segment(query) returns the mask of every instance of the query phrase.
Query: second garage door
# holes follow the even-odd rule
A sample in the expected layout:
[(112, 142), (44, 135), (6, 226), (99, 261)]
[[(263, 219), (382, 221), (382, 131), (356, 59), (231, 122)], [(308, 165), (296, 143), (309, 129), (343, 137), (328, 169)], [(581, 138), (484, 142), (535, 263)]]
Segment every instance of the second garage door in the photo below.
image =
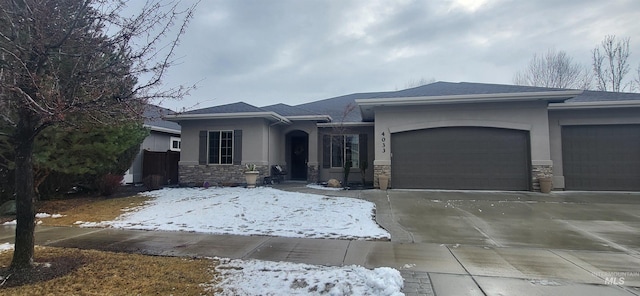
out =
[(392, 150), (392, 187), (399, 188), (454, 189), (530, 190), (530, 172), (529, 133), (525, 131), (495, 128), (473, 127), (447, 127), (394, 133), (391, 137)]
[(565, 189), (570, 190), (621, 190), (636, 191), (640, 190), (640, 125), (585, 125), (583, 126), (563, 126), (562, 131), (563, 166), (565, 181)]

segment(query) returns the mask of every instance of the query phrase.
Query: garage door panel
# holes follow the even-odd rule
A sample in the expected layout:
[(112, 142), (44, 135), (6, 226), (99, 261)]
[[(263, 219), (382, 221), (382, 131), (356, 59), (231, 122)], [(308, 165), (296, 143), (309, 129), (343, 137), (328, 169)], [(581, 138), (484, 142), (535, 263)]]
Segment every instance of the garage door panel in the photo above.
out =
[(465, 189), (530, 190), (530, 165), (528, 132), (514, 130), (474, 127), (449, 127), (447, 128), (428, 129), (392, 134), (391, 138), (393, 151), (392, 166), (393, 186), (397, 188)]
[(583, 126), (563, 126), (562, 132), (563, 169), (565, 180), (565, 186), (567, 190), (624, 190), (635, 191), (640, 190), (640, 125), (585, 125)]

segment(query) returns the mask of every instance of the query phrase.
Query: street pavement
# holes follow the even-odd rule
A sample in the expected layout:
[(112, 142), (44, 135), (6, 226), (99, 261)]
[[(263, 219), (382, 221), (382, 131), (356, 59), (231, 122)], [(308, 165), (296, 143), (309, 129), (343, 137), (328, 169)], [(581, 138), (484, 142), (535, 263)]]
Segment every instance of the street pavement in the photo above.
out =
[[(640, 193), (554, 193), (547, 195), (537, 193), (414, 191), (389, 190), (317, 191), (296, 183), (279, 186), (280, 189), (360, 198), (376, 202), (376, 220), (392, 234), (392, 241), (370, 241), (222, 235), (184, 232), (170, 232), (68, 227), (36, 227), (36, 245), (68, 247), (171, 256), (200, 256), (281, 261), (334, 266), (359, 265), (371, 268), (386, 266), (400, 270), (405, 280), (404, 294), (412, 295), (640, 295)], [(13, 242), (14, 226), (0, 226), (0, 242)]]

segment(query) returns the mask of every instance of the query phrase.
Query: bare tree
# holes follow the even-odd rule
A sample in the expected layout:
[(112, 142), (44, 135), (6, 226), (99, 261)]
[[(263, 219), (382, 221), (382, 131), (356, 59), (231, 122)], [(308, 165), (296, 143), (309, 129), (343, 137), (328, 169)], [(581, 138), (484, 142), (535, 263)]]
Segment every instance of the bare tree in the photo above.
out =
[(436, 82), (435, 78), (425, 79), (427, 78), (422, 77), (422, 78), (415, 80), (413, 79), (409, 81), (405, 84), (405, 89), (417, 87)]
[(615, 35), (606, 35), (600, 46), (593, 49), (592, 54), (593, 62), (592, 60), (594, 74), (596, 78), (597, 86), (598, 90), (618, 92), (622, 91), (630, 85), (623, 84), (624, 79), (629, 70), (628, 58), (630, 54), (629, 48), (630, 38), (623, 38), (617, 41)]
[(551, 49), (542, 55), (534, 54), (526, 69), (518, 72), (514, 75), (513, 80), (514, 84), (519, 85), (559, 88), (589, 89), (592, 80), (589, 70), (581, 64), (573, 62), (573, 60), (565, 51), (556, 51)]
[(140, 118), (145, 104), (150, 98), (180, 98), (189, 89), (181, 87), (161, 89), (161, 81), (172, 62), (171, 57), (194, 10), (192, 6), (181, 11), (177, 2), (161, 2), (149, 0), (136, 16), (122, 17), (126, 2), (118, 0), (0, 0), (0, 127), (13, 147), (15, 158), (15, 189), (17, 216), (14, 257), (11, 265), (12, 269), (30, 268), (33, 262), (35, 221), (33, 157), (35, 138), (45, 129), (54, 125), (110, 124)]

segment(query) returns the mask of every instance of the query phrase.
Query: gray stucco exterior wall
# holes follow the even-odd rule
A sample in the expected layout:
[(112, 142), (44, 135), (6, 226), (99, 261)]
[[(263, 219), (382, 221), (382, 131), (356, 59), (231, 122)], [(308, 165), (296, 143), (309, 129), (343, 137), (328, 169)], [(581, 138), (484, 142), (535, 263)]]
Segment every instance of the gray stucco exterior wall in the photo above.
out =
[[(549, 121), (546, 101), (532, 101), (530, 102), (490, 103), (476, 104), (438, 105), (382, 108), (375, 113), (375, 159), (374, 164), (376, 171), (390, 173), (390, 169), (393, 150), (390, 139), (394, 133), (413, 130), (443, 127), (469, 126), (503, 128), (529, 131), (530, 137), (530, 148), (532, 175), (532, 187), (536, 188), (537, 177), (547, 177), (554, 164), (551, 158), (549, 135)], [(390, 176), (390, 186), (393, 186), (393, 176)], [(378, 175), (373, 177), (377, 179)]]

